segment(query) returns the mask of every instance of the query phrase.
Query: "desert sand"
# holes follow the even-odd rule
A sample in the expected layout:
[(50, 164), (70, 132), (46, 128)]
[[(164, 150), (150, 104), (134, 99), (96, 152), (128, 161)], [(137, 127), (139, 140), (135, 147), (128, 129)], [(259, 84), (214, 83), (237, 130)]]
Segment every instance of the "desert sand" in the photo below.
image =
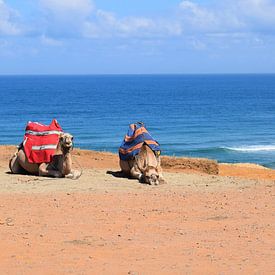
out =
[(115, 177), (113, 172), (119, 171), (117, 155), (109, 153), (79, 150), (74, 150), (74, 168), (84, 170), (80, 180), (41, 178), (36, 176), (14, 175), (8, 173), (8, 159), (15, 150), (15, 146), (0, 146), (0, 274), (231, 274), (275, 274), (275, 171), (253, 164), (218, 164), (214, 161), (163, 157), (164, 174), (168, 184), (159, 186), (151, 186), (140, 184), (135, 180)]

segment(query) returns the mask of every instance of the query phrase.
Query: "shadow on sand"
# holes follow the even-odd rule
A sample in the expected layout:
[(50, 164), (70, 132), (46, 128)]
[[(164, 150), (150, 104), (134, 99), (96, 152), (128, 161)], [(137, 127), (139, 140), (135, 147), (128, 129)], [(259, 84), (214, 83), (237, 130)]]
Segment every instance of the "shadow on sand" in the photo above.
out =
[(123, 178), (131, 180), (137, 180), (126, 175), (121, 171), (113, 171), (109, 170), (105, 172), (107, 173), (105, 174), (109, 174), (113, 176), (114, 177), (119, 178)]
[(105, 173), (108, 174), (109, 174), (117, 178), (129, 178), (126, 176), (125, 175), (122, 171), (111, 171), (109, 170)]

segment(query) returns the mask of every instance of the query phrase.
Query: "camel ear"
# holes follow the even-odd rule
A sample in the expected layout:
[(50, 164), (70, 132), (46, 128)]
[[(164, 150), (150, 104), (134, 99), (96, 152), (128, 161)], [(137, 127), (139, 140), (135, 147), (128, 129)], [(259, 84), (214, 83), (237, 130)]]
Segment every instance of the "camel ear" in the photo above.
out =
[(145, 152), (146, 152), (146, 145), (147, 147), (146, 143), (143, 143), (143, 144), (140, 150), (140, 153)]
[(59, 140), (63, 138), (64, 137), (64, 133), (63, 132), (59, 134)]

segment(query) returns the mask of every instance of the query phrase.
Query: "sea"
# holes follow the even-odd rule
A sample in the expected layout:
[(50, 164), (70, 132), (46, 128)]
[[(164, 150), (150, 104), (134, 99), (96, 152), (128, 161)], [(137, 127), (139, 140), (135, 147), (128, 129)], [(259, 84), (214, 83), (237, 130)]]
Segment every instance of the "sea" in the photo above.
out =
[(75, 146), (84, 149), (103, 151), (117, 152), (124, 136), (127, 132), (129, 124), (139, 121), (144, 122), (151, 135), (160, 143), (163, 155), (197, 157), (214, 159), (220, 162), (235, 163), (240, 162), (257, 163), (268, 167), (275, 168), (275, 74), (221, 74), (217, 75), (70, 75), (62, 76), (58, 75), (36, 76), (0, 76), (0, 144), (18, 144), (22, 141), (27, 121), (35, 121), (49, 125), (52, 119), (57, 119), (64, 131), (69, 132), (75, 136)]

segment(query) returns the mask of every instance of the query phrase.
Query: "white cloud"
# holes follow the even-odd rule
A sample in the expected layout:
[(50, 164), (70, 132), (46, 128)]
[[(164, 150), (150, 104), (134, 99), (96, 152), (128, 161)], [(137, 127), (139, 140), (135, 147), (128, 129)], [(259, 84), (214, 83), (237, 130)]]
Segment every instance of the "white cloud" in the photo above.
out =
[(19, 27), (15, 22), (15, 20), (18, 15), (18, 13), (14, 10), (10, 8), (5, 4), (4, 0), (0, 0), (0, 34), (7, 35), (17, 35), (21, 33), (21, 31)]
[(194, 49), (200, 51), (205, 50), (207, 49), (207, 45), (205, 43), (198, 39), (194, 37), (190, 37), (187, 41), (190, 46)]
[(62, 46), (63, 44), (63, 42), (59, 40), (51, 38), (43, 34), (40, 38), (42, 44), (48, 46)]
[(179, 23), (167, 20), (154, 19), (142, 17), (127, 17), (117, 21), (117, 28), (120, 33), (127, 35), (135, 34), (155, 36), (176, 36), (180, 35), (182, 31)]
[(247, 20), (251, 25), (253, 24), (256, 28), (258, 24), (266, 26), (272, 26), (273, 30), (274, 29), (275, 19), (275, 3), (274, 1), (266, 0), (241, 0), (237, 1), (237, 7), (239, 11), (243, 16), (245, 20)]
[(62, 17), (67, 19), (68, 15), (72, 20), (74, 20), (79, 17), (84, 18), (88, 16), (89, 16), (93, 9), (93, 3), (89, 0), (41, 0), (40, 2), (43, 8), (49, 11), (55, 16), (62, 18)]
[(61, 39), (67, 37), (81, 37), (82, 31), (85, 27), (86, 23), (89, 19), (93, 12), (94, 8), (93, 2), (89, 0), (40, 0), (41, 13), (43, 20), (43, 27), (40, 26), (42, 34), (44, 34), (48, 37)]
[[(184, 0), (179, 5), (179, 14), (169, 14), (166, 18), (156, 17), (144, 17), (130, 16), (120, 17), (111, 12), (97, 8), (91, 0), (39, 0), (46, 14), (47, 21), (46, 32), (47, 36), (53, 37), (62, 36), (83, 36), (87, 38), (136, 37), (164, 37), (179, 36), (190, 33), (202, 33), (245, 32), (252, 31), (260, 26), (259, 21), (272, 22), (275, 15), (274, 6), (270, 0), (229, 0), (212, 2), (212, 5), (203, 5), (191, 0)], [(257, 18), (257, 24), (254, 22)]]
[[(27, 30), (31, 35), (36, 34), (41, 43), (54, 46), (60, 45), (63, 38), (70, 37), (79, 38), (83, 37), (92, 39), (101, 38), (123, 37), (124, 38), (152, 38), (156, 40), (159, 38), (180, 37), (189, 37), (197, 33), (205, 35), (216, 35), (217, 40), (221, 33), (247, 33), (260, 31), (273, 30), (275, 33), (275, 4), (274, 0), (237, 0), (211, 1), (211, 4), (200, 4), (194, 0), (183, 0), (178, 6), (178, 12), (168, 14), (165, 16), (156, 16), (152, 17), (144, 16), (119, 16), (112, 12), (100, 9), (96, 7), (93, 0), (38, 0), (41, 9), (37, 11), (37, 24), (31, 24), (27, 27), (21, 23), (20, 28), (17, 23), (18, 13), (7, 6), (4, 0), (0, 0), (0, 34), (17, 35), (24, 34), (22, 30)], [(194, 47), (202, 49), (206, 47), (195, 39)], [(26, 24), (29, 18), (24, 18)], [(100, 1), (96, 2), (100, 5)]]
[(129, 37), (154, 36), (181, 35), (181, 27), (179, 22), (175, 22), (171, 20), (132, 16), (119, 17), (115, 14), (111, 12), (97, 8), (92, 1), (86, 0), (39, 0), (44, 13), (46, 25), (45, 30), (46, 34), (51, 37), (64, 36), (83, 36), (87, 38)]
[(182, 23), (185, 27), (185, 31), (192, 31), (211, 32), (232, 31), (236, 31), (236, 30), (244, 27), (246, 25), (240, 19), (237, 15), (235, 8), (234, 1), (224, 1), (216, 5), (205, 7), (201, 5), (195, 3), (191, 1), (182, 1), (179, 6)]
[(183, 40), (194, 49), (199, 50), (210, 50), (211, 48), (222, 49), (245, 45), (252, 48), (266, 47), (270, 42), (269, 35), (274, 36), (275, 32), (275, 1), (269, 0), (235, 0), (213, 1), (209, 4), (200, 4), (196, 1), (188, 0), (184, 0), (179, 4), (178, 13), (178, 18), (183, 29)]
[(185, 20), (193, 26), (198, 28), (202, 28), (202, 29), (215, 26), (218, 22), (218, 18), (214, 12), (205, 8), (204, 8), (193, 2), (189, 1), (182, 1), (179, 6), (182, 12), (183, 18)]
[(97, 38), (101, 36), (102, 38), (102, 33), (99, 28), (98, 25), (93, 22), (86, 21), (85, 23), (84, 21), (83, 27), (81, 31), (82, 36), (86, 38)]
[(98, 9), (95, 14), (93, 20), (86, 21), (85, 26), (83, 32), (84, 36), (89, 37), (139, 37), (143, 36), (146, 37), (151, 36), (155, 37), (164, 36), (171, 36), (169, 35), (177, 36), (181, 34), (181, 27), (179, 23), (167, 20), (154, 19), (145, 17), (141, 17), (131, 16), (119, 18), (113, 13)]
[(200, 5), (192, 1), (182, 1), (179, 5), (180, 15), (185, 31), (192, 31), (213, 32), (234, 32), (238, 31), (245, 32), (252, 32), (261, 29), (274, 29), (275, 17), (275, 5), (274, 1), (268, 0), (226, 0), (221, 2), (217, 1), (210, 6)]

